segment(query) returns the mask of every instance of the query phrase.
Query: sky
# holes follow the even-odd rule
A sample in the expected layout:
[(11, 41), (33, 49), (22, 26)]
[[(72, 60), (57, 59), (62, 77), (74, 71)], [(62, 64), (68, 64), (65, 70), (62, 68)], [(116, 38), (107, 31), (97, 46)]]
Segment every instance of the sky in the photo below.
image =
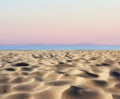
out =
[(0, 45), (13, 44), (19, 45), (20, 44), (56, 44), (73, 44), (71, 45), (78, 44), (88, 44), (109, 45), (120, 45), (120, 0), (0, 0)]

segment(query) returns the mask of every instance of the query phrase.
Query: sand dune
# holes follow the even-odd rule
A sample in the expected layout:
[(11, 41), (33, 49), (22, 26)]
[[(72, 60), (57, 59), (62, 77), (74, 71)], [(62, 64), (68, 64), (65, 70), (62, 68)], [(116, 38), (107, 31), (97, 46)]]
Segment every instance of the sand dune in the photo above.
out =
[(42, 50), (44, 51), (0, 51), (0, 99), (120, 99), (120, 51), (108, 51), (110, 50), (102, 51), (78, 51), (80, 50), (73, 51), (75, 50), (67, 51), (58, 51), (54, 50), (52, 51), (48, 51)]

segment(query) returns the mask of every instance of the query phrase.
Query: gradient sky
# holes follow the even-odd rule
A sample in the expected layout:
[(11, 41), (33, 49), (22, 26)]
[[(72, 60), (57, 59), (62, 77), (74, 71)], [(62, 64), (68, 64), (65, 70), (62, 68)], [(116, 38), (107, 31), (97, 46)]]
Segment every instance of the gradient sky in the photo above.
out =
[(84, 43), (97, 44), (120, 45), (120, 0), (0, 0), (0, 44), (79, 44)]

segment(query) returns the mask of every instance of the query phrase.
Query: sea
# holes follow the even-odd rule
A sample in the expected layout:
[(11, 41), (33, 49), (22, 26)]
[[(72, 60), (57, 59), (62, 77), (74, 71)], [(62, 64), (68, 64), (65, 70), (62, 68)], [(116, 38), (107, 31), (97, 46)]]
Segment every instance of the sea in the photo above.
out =
[(120, 50), (120, 44), (119, 46), (107, 45), (108, 46), (104, 45), (0, 45), (0, 50)]

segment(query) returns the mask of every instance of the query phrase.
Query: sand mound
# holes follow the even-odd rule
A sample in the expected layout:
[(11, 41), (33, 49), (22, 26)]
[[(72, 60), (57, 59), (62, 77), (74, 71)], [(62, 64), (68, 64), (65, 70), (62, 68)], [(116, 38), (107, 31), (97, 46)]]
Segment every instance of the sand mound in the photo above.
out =
[(113, 99), (120, 99), (120, 95), (113, 95)]
[(52, 86), (62, 86), (71, 84), (71, 82), (69, 81), (61, 81), (63, 80), (59, 81), (48, 82), (45, 84)]
[(26, 93), (16, 93), (12, 94), (5, 98), (8, 99), (30, 99), (31, 95), (30, 97), (30, 94)]
[(106, 81), (102, 80), (93, 80), (93, 83), (98, 86), (103, 87), (109, 86), (108, 85), (108, 83)]
[(11, 86), (9, 85), (0, 84), (0, 95), (6, 94), (10, 92), (11, 90)]
[(74, 86), (71, 86), (71, 87), (67, 89), (67, 90), (63, 92), (62, 97), (62, 99), (102, 99), (101, 95), (97, 92), (92, 90), (78, 87)]
[(44, 51), (0, 51), (0, 99), (120, 99), (120, 51), (78, 51), (80, 50), (72, 51), (74, 50), (68, 51), (55, 51), (57, 50), (51, 51), (46, 51), (42, 50)]

